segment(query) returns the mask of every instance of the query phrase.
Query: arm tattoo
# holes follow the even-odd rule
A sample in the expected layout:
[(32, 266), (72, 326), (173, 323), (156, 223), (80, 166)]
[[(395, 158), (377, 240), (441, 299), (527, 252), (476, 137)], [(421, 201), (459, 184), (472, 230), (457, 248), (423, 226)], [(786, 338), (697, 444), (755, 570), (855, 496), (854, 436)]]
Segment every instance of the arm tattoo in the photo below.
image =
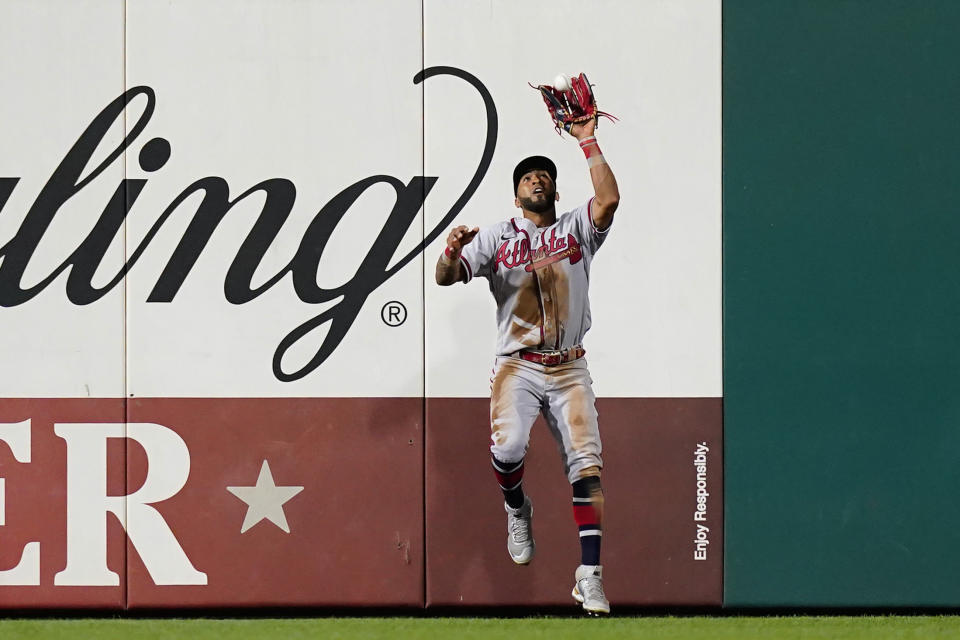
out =
[(436, 266), (436, 280), (439, 285), (446, 286), (453, 284), (462, 279), (460, 262), (459, 259), (453, 261), (447, 259), (445, 255), (441, 255)]

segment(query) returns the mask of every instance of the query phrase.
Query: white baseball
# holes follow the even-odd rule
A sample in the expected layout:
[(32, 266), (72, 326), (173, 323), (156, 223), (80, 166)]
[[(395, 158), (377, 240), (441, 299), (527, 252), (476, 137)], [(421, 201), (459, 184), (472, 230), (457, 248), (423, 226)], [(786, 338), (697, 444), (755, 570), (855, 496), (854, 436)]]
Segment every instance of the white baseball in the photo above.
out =
[(568, 77), (563, 74), (558, 74), (554, 80), (553, 86), (558, 90), (563, 91), (569, 90), (570, 86)]

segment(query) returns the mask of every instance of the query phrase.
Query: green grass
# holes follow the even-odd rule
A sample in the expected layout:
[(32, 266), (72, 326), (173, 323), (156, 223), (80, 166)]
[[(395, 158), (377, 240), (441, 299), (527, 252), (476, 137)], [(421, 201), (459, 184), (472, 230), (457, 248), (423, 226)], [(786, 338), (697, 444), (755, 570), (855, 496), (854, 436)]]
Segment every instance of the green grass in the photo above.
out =
[(673, 639), (746, 640), (757, 638), (794, 639), (923, 639), (960, 637), (960, 616), (798, 616), (794, 617), (615, 617), (604, 619), (564, 618), (401, 618), (223, 619), (116, 619), (40, 620), (18, 619), (0, 620), (0, 639), (68, 639), (87, 638), (128, 640), (189, 638), (195, 640), (227, 638), (234, 640), (279, 638), (285, 640), (313, 639), (447, 638), (516, 640), (526, 638), (593, 640), (639, 638)]

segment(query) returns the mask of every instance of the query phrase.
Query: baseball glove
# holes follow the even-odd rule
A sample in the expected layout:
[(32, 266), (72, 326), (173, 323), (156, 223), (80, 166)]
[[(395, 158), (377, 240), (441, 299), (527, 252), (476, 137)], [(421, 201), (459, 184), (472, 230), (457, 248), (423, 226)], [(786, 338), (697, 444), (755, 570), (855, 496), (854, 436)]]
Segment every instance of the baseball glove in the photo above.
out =
[(616, 117), (608, 113), (598, 110), (594, 93), (590, 84), (585, 74), (581, 73), (569, 79), (569, 88), (561, 89), (548, 85), (529, 86), (540, 91), (558, 134), (563, 130), (569, 133), (573, 125), (584, 123), (602, 116), (606, 117), (612, 121), (617, 121)]

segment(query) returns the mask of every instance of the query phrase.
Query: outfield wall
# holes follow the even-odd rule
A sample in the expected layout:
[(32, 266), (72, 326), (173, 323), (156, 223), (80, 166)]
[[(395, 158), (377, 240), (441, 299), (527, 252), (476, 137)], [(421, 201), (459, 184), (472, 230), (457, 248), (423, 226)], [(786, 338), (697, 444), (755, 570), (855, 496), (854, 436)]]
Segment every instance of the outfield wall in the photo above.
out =
[[(537, 504), (538, 561), (516, 568), (503, 550), (504, 513), (487, 457), (489, 374), (495, 341), (493, 302), (483, 283), (441, 289), (433, 283), (433, 267), (451, 225), (489, 225), (515, 215), (509, 175), (519, 158), (540, 152), (556, 159), (561, 211), (579, 205), (593, 193), (586, 165), (571, 139), (555, 135), (538, 94), (525, 83), (548, 83), (559, 72), (588, 72), (603, 107), (622, 118), (597, 132), (624, 197), (615, 224), (591, 271), (592, 330), (585, 339), (604, 440), (606, 509), (604, 548), (608, 596), (620, 605), (717, 605), (721, 604), (723, 480), (720, 270), (720, 3), (608, 1), (605, 21), (570, 19), (584, 11), (577, 3), (533, 3), (352, 2), (6, 2), (0, 22), (4, 99), (0, 104), (0, 356), (0, 608), (94, 607), (100, 609), (245, 606), (385, 606), (566, 604), (578, 553), (569, 490), (544, 424), (535, 426), (525, 483)], [(708, 532), (696, 523), (698, 446), (708, 448)]]
[(958, 603), (956, 524), (957, 447), (960, 290), (955, 279), (960, 227), (957, 214), (960, 132), (955, 111), (960, 97), (956, 66), (960, 6), (950, 1), (761, 2), (730, 0), (724, 3), (724, 356), (727, 511), (725, 602), (728, 606), (956, 607)]

